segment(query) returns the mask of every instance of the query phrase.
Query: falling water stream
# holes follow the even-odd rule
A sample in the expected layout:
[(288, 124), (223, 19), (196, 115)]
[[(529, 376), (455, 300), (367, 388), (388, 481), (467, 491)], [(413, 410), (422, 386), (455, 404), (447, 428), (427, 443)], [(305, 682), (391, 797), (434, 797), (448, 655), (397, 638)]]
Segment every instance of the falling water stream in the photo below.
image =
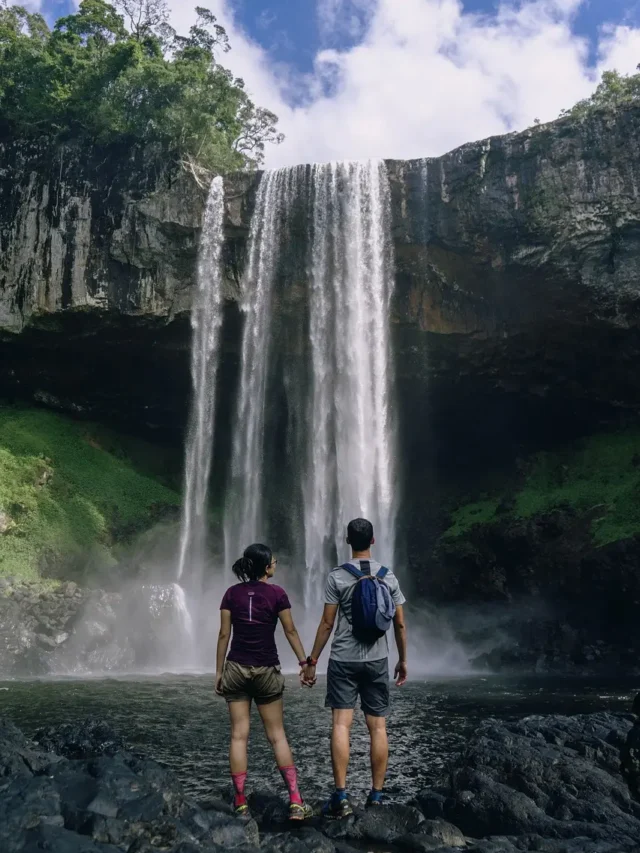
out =
[(305, 606), (312, 607), (320, 602), (324, 572), (344, 551), (344, 526), (352, 517), (365, 516), (374, 523), (378, 557), (392, 563), (394, 554), (394, 432), (390, 409), (392, 378), (389, 330), (390, 302), (393, 284), (393, 255), (390, 233), (390, 199), (386, 169), (382, 160), (363, 163), (334, 163), (312, 167), (313, 224), (311, 250), (310, 338), (312, 353), (312, 390), (304, 491), (305, 555), (306, 559)]
[(188, 602), (189, 596), (197, 597), (201, 590), (206, 553), (207, 535), (208, 490), (212, 459), (215, 422), (215, 401), (220, 331), (222, 319), (222, 280), (220, 259), (223, 242), (224, 190), (222, 177), (217, 177), (212, 181), (207, 200), (199, 255), (196, 296), (191, 316), (192, 329), (191, 370), (193, 393), (189, 427), (185, 451), (185, 482), (176, 588), (176, 605), (182, 620), (187, 642), (193, 646), (194, 622)]
[(265, 173), (261, 180), (251, 225), (247, 268), (243, 279), (241, 307), (245, 317), (242, 347), (241, 373), (234, 424), (230, 483), (224, 521), (225, 566), (231, 566), (249, 543), (266, 538), (264, 511), (265, 491), (264, 472), (265, 414), (269, 360), (271, 348), (271, 321), (273, 290), (282, 242), (286, 237), (286, 222), (298, 189), (300, 169), (280, 169)]

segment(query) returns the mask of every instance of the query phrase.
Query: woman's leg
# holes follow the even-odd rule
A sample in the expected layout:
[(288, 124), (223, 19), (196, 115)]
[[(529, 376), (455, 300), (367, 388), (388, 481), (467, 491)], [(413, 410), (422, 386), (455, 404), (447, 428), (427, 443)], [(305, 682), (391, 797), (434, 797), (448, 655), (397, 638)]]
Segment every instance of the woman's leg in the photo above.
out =
[(278, 700), (267, 704), (258, 705), (258, 710), (262, 720), (267, 738), (273, 749), (278, 767), (284, 767), (293, 765), (293, 757), (287, 739), (284, 727), (283, 714), (283, 699)]
[(302, 804), (302, 798), (298, 789), (297, 774), (292, 755), (287, 739), (284, 727), (283, 714), (283, 701), (280, 699), (269, 704), (257, 705), (262, 720), (267, 738), (273, 749), (279, 770), (287, 787), (291, 803)]
[(246, 806), (246, 800), (244, 791), (247, 774), (247, 748), (250, 726), (250, 709), (251, 703), (247, 701), (236, 701), (228, 703), (231, 725), (231, 734), (229, 755), (231, 772), (234, 789), (234, 807)]

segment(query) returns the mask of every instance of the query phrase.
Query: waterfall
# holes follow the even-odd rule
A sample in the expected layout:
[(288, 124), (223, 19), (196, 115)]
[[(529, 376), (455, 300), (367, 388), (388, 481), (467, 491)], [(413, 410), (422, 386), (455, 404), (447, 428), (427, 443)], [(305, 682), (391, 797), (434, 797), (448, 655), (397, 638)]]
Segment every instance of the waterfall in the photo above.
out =
[[(246, 546), (257, 539), (270, 540), (267, 512), (274, 495), (265, 475), (265, 447), (273, 447), (275, 426), (266, 414), (272, 339), (280, 319), (271, 311), (278, 285), (285, 273), (283, 256), (292, 244), (300, 244), (308, 285), (308, 321), (306, 353), (288, 367), (286, 385), (296, 384), (290, 400), (302, 439), (292, 444), (304, 448), (301, 460), (290, 454), (281, 464), (297, 471), (302, 507), (300, 528), (293, 530), (293, 538), (301, 543), (305, 561), (304, 596), (307, 608), (318, 604), (327, 570), (337, 558), (346, 557), (345, 523), (360, 514), (374, 522), (378, 555), (387, 562), (393, 562), (395, 515), (394, 431), (391, 410), (390, 304), (394, 275), (390, 228), (390, 191), (384, 161), (338, 163), (266, 172), (262, 177), (253, 214), (242, 306), (245, 315), (240, 383), (235, 419), (230, 485), (225, 516), (225, 565), (230, 566)], [(289, 504), (291, 524), (296, 528), (297, 494), (277, 496)]]
[(308, 470), (305, 475), (304, 504), (306, 571), (305, 602), (308, 607), (319, 604), (326, 569), (333, 559), (345, 555), (344, 533), (347, 520), (360, 515), (372, 520), (376, 536), (376, 554), (389, 563), (394, 560), (395, 512), (394, 430), (391, 415), (390, 303), (393, 285), (393, 255), (390, 232), (390, 197), (385, 162), (373, 161), (366, 163), (337, 163), (313, 166), (311, 177), (314, 202), (311, 251), (310, 337), (312, 357), (312, 398), (310, 408)]
[(260, 183), (250, 230), (247, 268), (243, 278), (241, 308), (245, 315), (240, 382), (235, 416), (230, 483), (224, 521), (225, 566), (230, 567), (250, 543), (265, 537), (264, 524), (264, 458), (266, 393), (271, 343), (271, 316), (273, 289), (286, 225), (293, 201), (296, 197), (301, 170), (287, 168), (264, 173)]
[[(185, 483), (177, 578), (178, 584), (185, 585), (197, 595), (201, 583), (206, 555), (207, 533), (207, 499), (212, 460), (215, 416), (215, 400), (220, 330), (222, 319), (222, 280), (220, 259), (223, 241), (224, 190), (222, 177), (216, 177), (211, 184), (206, 206), (198, 261), (196, 297), (191, 316), (192, 329), (191, 372), (193, 393), (188, 434), (185, 452)], [(182, 580), (187, 572), (189, 581)], [(181, 597), (182, 605), (186, 608), (186, 603)]]

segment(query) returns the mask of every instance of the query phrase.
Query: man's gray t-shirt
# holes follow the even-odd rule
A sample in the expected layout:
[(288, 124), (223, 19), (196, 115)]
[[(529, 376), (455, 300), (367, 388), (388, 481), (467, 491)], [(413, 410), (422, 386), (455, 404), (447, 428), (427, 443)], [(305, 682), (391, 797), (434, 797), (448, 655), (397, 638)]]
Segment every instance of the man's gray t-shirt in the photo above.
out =
[[(375, 661), (389, 657), (388, 633), (371, 646), (363, 643), (353, 637), (351, 623), (351, 601), (355, 585), (359, 581), (345, 569), (335, 568), (328, 577), (325, 589), (325, 604), (338, 604), (337, 624), (331, 648), (330, 659), (342, 662)], [(393, 600), (397, 606), (403, 605), (406, 600), (401, 591), (397, 577), (390, 570), (384, 579), (389, 589)], [(347, 562), (364, 571), (362, 564), (369, 563), (371, 575), (376, 575), (381, 567), (379, 562), (371, 560), (351, 560)]]

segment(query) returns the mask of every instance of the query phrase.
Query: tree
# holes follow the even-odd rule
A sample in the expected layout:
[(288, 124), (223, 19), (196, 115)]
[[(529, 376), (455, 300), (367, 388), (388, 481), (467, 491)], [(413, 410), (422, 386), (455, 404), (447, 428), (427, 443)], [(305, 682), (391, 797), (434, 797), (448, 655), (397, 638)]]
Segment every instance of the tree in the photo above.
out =
[[(627, 105), (640, 102), (640, 73), (630, 75), (622, 75), (616, 71), (607, 71), (603, 73), (601, 81), (592, 96), (579, 102), (571, 109), (563, 111), (561, 115), (581, 118), (597, 110), (615, 110)], [(640, 72), (640, 64), (637, 69)]]
[(169, 16), (166, 0), (114, 0), (113, 6), (121, 12), (134, 37), (140, 41), (152, 34), (158, 34), (164, 26), (168, 24)]
[(135, 144), (160, 144), (163, 148), (214, 172), (261, 165), (266, 145), (282, 142), (275, 115), (252, 104), (243, 86), (216, 58), (229, 50), (228, 36), (209, 9), (197, 8), (198, 18), (187, 36), (178, 35), (169, 25), (165, 0), (82, 0), (78, 12), (60, 19), (51, 32), (43, 18), (17, 6), (0, 5), (0, 127), (15, 135), (49, 134), (58, 138), (84, 137), (99, 144), (126, 139)]

